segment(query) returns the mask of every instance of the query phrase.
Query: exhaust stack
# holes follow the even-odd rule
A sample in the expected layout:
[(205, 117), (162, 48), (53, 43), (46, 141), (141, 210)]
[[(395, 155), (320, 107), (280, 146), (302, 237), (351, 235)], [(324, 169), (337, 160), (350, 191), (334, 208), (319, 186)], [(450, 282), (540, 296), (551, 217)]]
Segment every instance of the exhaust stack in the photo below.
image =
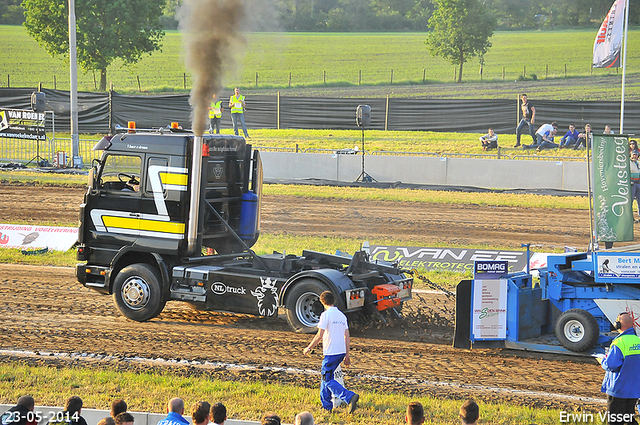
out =
[(198, 256), (197, 247), (198, 220), (200, 209), (200, 198), (202, 170), (202, 157), (203, 139), (202, 135), (196, 135), (193, 140), (191, 180), (190, 185), (190, 199), (189, 216), (187, 234), (187, 248), (189, 255)]

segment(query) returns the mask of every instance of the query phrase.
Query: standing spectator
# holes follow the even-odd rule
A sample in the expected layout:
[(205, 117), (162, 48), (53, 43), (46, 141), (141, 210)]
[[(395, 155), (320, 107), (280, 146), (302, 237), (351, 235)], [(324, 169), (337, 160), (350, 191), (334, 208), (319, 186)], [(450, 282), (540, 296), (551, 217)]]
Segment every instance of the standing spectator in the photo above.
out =
[(118, 414), (114, 419), (115, 425), (133, 425), (134, 423), (134, 416), (129, 413), (125, 411)]
[(193, 423), (193, 425), (207, 425), (210, 420), (210, 413), (211, 405), (205, 401), (201, 401), (194, 404), (191, 411), (191, 415)]
[(633, 151), (639, 150), (638, 147), (637, 141), (635, 140), (630, 140), (629, 143), (629, 149), (630, 155), (631, 155)]
[(159, 421), (157, 425), (189, 425), (189, 421), (182, 417), (184, 413), (184, 403), (182, 399), (178, 398), (172, 398), (168, 403), (167, 408), (168, 416), (160, 421)]
[(281, 425), (281, 419), (276, 413), (272, 412), (269, 412), (265, 413), (261, 421), (261, 425)]
[(498, 147), (497, 140), (498, 142), (498, 137), (495, 133), (493, 129), (494, 128), (489, 128), (487, 134), (480, 137), (479, 139), (483, 148), (483, 152), (484, 151), (491, 149), (495, 149)]
[(614, 133), (610, 126), (609, 125), (605, 125), (605, 127), (603, 133), (606, 134), (614, 134)]
[(114, 419), (119, 413), (126, 412), (128, 408), (127, 404), (123, 399), (113, 400), (111, 407), (110, 416)]
[(521, 103), (520, 107), (522, 112), (522, 118), (519, 124), (516, 129), (517, 142), (515, 148), (519, 147), (521, 144), (521, 134), (523, 130), (526, 126), (532, 139), (534, 144), (536, 143), (536, 138), (534, 132), (534, 127), (536, 110), (532, 103), (528, 101), (527, 95), (522, 93), (521, 98)]
[(576, 144), (574, 148), (574, 149), (578, 149), (587, 147), (587, 146), (591, 147), (592, 131), (591, 126), (590, 124), (586, 124), (584, 128), (584, 131), (579, 134), (578, 142)]
[(536, 143), (529, 145), (524, 145), (523, 148), (526, 149), (530, 149), (535, 148), (539, 151), (546, 148), (555, 148), (559, 146), (553, 142), (554, 137), (557, 131), (557, 122), (553, 122), (550, 124), (542, 124), (536, 132)]
[(476, 402), (472, 399), (467, 399), (463, 404), (460, 409), (460, 413), (459, 414), (463, 425), (476, 425), (479, 418), (479, 407)]
[(313, 425), (315, 424), (314, 419), (311, 413), (307, 411), (302, 411), (304, 412), (301, 412), (295, 416), (294, 425)]
[(245, 138), (249, 139), (244, 117), (244, 111), (246, 110), (245, 97), (241, 95), (238, 86), (234, 90), (234, 95), (230, 96), (229, 106), (231, 113), (234, 131), (234, 135), (239, 135), (238, 124), (239, 120), (241, 124)]
[(621, 312), (618, 316), (615, 324), (620, 333), (612, 342), (607, 355), (601, 359), (601, 366), (606, 371), (602, 386), (601, 391), (607, 394), (609, 424), (637, 424), (633, 418), (636, 404), (640, 395), (640, 386), (637, 379), (640, 375), (640, 339), (635, 332), (631, 315), (627, 312)]
[(4, 412), (0, 417), (0, 425), (36, 425), (37, 423), (35, 420), (31, 422), (28, 421), (28, 413), (33, 411), (35, 406), (35, 402), (33, 397), (29, 395), (23, 395), (18, 400), (17, 405)]
[(424, 416), (424, 408), (420, 402), (415, 401), (410, 403), (407, 407), (406, 415), (405, 418), (407, 425), (419, 425), (423, 424), (425, 419)]
[(216, 135), (220, 133), (220, 124), (222, 116), (223, 109), (222, 102), (218, 99), (216, 94), (213, 94), (211, 103), (209, 107), (208, 106), (210, 123), (209, 133), (213, 134), (215, 128)]
[(633, 220), (637, 223), (640, 222), (640, 164), (638, 160), (640, 153), (638, 150), (634, 150), (631, 154), (630, 163), (630, 172), (631, 188), (632, 204), (634, 199), (635, 199), (638, 206), (639, 219)]
[(575, 145), (578, 142), (579, 134), (575, 127), (573, 123), (569, 125), (568, 130), (562, 138), (561, 138), (559, 146), (561, 148), (568, 148)]
[(223, 403), (219, 402), (211, 406), (210, 417), (214, 424), (219, 425), (223, 425), (227, 418), (227, 412), (226, 408)]
[(346, 367), (350, 365), (350, 336), (346, 317), (338, 308), (334, 306), (335, 300), (334, 294), (330, 291), (324, 291), (320, 296), (320, 300), (326, 310), (321, 314), (318, 326), (319, 330), (311, 342), (303, 351), (304, 355), (308, 355), (313, 348), (322, 340), (324, 356), (321, 369), (321, 376), (320, 395), (322, 407), (330, 412), (333, 407), (332, 394), (349, 404), (349, 413), (353, 413), (357, 407), (359, 395), (345, 388), (334, 379), (334, 372), (343, 360)]

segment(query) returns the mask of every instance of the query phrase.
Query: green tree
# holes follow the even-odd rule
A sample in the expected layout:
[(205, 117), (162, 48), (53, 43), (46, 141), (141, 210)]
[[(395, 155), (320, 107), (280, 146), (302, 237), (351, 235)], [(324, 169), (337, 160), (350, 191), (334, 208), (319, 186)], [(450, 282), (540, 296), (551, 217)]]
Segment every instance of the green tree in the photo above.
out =
[[(166, 0), (84, 0), (76, 3), (76, 38), (78, 62), (85, 71), (100, 70), (100, 91), (106, 91), (107, 68), (116, 58), (120, 58), (128, 65), (138, 62), (144, 54), (158, 50), (164, 34), (160, 26), (160, 20)], [(25, 26), (29, 34), (52, 56), (69, 56), (68, 15), (68, 0), (24, 0), (23, 5), (25, 12)]]
[(455, 65), (459, 65), (458, 82), (462, 81), (463, 64), (470, 58), (478, 55), (483, 56), (491, 46), (490, 38), (496, 26), (496, 18), (486, 10), (484, 4), (476, 0), (434, 0), (434, 11), (429, 21), (432, 30), (427, 37), (425, 43), (428, 47), (432, 55), (442, 57)]

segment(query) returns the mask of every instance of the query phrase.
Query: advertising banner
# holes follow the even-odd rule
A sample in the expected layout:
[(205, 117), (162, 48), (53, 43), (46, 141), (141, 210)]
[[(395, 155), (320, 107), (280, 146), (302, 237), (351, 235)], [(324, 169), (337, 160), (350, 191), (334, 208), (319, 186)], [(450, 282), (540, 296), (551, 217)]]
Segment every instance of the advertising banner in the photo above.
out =
[(625, 0), (616, 0), (603, 21), (594, 42), (593, 53), (593, 62), (592, 66), (595, 68), (612, 68), (621, 66), (621, 50), (623, 39)]
[(473, 280), (473, 287), (472, 324), (472, 340), (495, 340), (506, 339), (506, 329), (507, 283), (506, 279), (487, 279), (483, 280)]
[(599, 134), (593, 136), (593, 178), (594, 182), (593, 193), (596, 232), (598, 241), (610, 242), (623, 241), (633, 241), (633, 224), (632, 195), (630, 189), (629, 152), (627, 137), (610, 134)]
[(0, 224), (0, 248), (15, 248), (22, 249), (45, 248), (52, 250), (66, 251), (72, 247), (77, 241), (78, 235), (78, 228), (43, 226)]
[(474, 266), (474, 279), (499, 279), (503, 276), (508, 273), (508, 261), (475, 261)]
[(619, 279), (623, 283), (640, 283), (640, 254), (628, 253), (611, 253), (599, 252), (595, 254), (597, 257), (597, 270), (596, 281), (604, 281), (611, 282)]
[(25, 110), (2, 109), (0, 112), (0, 137), (36, 140), (46, 140), (45, 121), (45, 113), (41, 113)]
[(474, 261), (508, 261), (508, 273), (524, 270), (526, 266), (526, 252), (518, 251), (501, 251), (453, 248), (410, 247), (392, 246), (384, 246), (370, 245), (372, 259), (377, 260), (393, 262), (397, 261), (402, 268), (416, 268), (431, 271), (474, 272)]

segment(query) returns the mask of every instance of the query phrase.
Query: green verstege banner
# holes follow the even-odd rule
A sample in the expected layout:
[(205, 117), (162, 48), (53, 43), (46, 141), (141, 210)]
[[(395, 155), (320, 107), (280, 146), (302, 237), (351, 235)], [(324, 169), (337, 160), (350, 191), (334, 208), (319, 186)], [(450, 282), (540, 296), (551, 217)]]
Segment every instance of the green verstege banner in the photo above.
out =
[(593, 190), (594, 196), (593, 200), (595, 216), (595, 224), (597, 240), (603, 242), (616, 242), (633, 241), (633, 215), (632, 204), (633, 200), (630, 188), (629, 153), (628, 137), (622, 135), (604, 134), (593, 134), (593, 176), (594, 186)]

